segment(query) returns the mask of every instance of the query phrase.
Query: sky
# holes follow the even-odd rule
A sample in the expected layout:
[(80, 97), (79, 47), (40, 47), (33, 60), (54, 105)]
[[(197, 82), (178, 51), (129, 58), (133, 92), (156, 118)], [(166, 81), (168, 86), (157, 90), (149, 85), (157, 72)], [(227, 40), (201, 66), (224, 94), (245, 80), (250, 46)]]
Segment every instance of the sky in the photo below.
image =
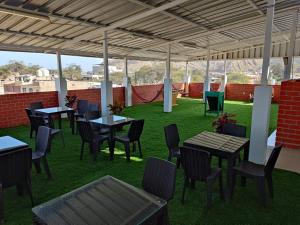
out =
[[(23, 61), (26, 65), (30, 64), (39, 65), (46, 68), (51, 69), (57, 69), (57, 63), (56, 56), (55, 54), (37, 53), (14, 52), (2, 51), (0, 51), (0, 66), (3, 65), (7, 64), (10, 60)], [(62, 66), (65, 67), (71, 64), (79, 64), (84, 72), (91, 71), (92, 71), (92, 67), (94, 64), (98, 64), (102, 62), (102, 59), (98, 58), (89, 57), (69, 56), (62, 55)]]

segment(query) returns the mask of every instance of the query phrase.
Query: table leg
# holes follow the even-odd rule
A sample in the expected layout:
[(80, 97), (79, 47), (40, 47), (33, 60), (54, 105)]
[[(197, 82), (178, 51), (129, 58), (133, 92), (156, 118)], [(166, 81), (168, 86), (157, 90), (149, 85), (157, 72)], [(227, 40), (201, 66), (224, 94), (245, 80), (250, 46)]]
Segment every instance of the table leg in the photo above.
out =
[(60, 113), (58, 119), (59, 129), (63, 128), (62, 127), (62, 124), (61, 115)]
[(72, 135), (73, 134), (76, 132), (74, 131), (75, 123), (74, 112), (71, 112), (70, 115), (70, 123), (72, 131)]
[(225, 198), (227, 202), (229, 201), (231, 197), (231, 193), (233, 182), (233, 171), (234, 161), (237, 159), (234, 157), (229, 157), (227, 160), (227, 179), (226, 183)]
[[(250, 160), (249, 159), (249, 150), (250, 144), (248, 141), (248, 143), (244, 148), (244, 156), (243, 160), (246, 161)], [(242, 176), (241, 179), (241, 184), (242, 186), (246, 186), (246, 178)]]
[(115, 143), (114, 136), (114, 132), (113, 128), (110, 128), (109, 141), (109, 148), (110, 156), (110, 160), (113, 160), (114, 158), (114, 151)]

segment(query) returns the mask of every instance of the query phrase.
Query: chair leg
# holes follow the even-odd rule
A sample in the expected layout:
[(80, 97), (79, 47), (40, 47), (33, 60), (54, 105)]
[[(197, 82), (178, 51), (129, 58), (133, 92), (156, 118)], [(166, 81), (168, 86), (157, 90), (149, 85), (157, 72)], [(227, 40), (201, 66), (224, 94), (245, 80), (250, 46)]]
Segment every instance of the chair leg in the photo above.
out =
[(212, 202), (212, 189), (213, 183), (212, 181), (208, 181), (207, 184), (207, 207), (210, 208), (211, 208)]
[(84, 159), (83, 158), (84, 142), (85, 141), (82, 141), (81, 150), (80, 156), (80, 160)]
[(181, 161), (179, 157), (178, 156), (176, 161), (177, 169), (181, 168), (180, 167)]
[(130, 143), (128, 142), (124, 144), (125, 146), (126, 160), (129, 161), (130, 161)]
[(222, 172), (220, 172), (219, 178), (219, 182), (220, 196), (221, 200), (224, 200), (224, 194), (223, 183), (223, 179)]
[(246, 177), (242, 176), (241, 177), (241, 186), (244, 186), (242, 187), (246, 186)]
[(23, 196), (24, 194), (24, 184), (22, 183), (20, 183), (16, 185), (17, 192), (19, 196)]
[(181, 203), (184, 204), (184, 199), (185, 195), (186, 187), (189, 181), (188, 182), (188, 177), (187, 179), (186, 177), (184, 182), (182, 196)]
[(266, 177), (269, 191), (270, 197), (273, 198), (274, 196), (273, 189), (273, 185), (272, 176), (268, 176)]
[(218, 164), (219, 168), (222, 168), (222, 158), (220, 157), (218, 157)]
[(35, 167), (38, 174), (42, 173), (41, 172), (40, 160), (38, 158), (37, 160), (33, 160), (33, 163)]
[(136, 143), (134, 141), (132, 144), (133, 150), (132, 148), (132, 152), (136, 152)]
[(263, 206), (266, 206), (266, 200), (265, 185), (265, 178), (257, 178), (256, 181), (257, 185), (258, 193), (260, 197), (261, 202)]
[(65, 144), (64, 135), (62, 131), (60, 131), (61, 138), (63, 146), (63, 148), (65, 148)]
[(232, 200), (234, 192), (236, 183), (236, 173), (233, 169), (232, 178), (232, 184), (230, 192), (231, 194), (230, 195)]
[(170, 152), (168, 156), (168, 161), (171, 161), (172, 159), (172, 154)]
[(142, 152), (140, 140), (138, 140), (138, 146), (140, 157), (141, 159), (143, 157)]
[(30, 138), (34, 137), (33, 136), (33, 131), (34, 131), (32, 127), (30, 129)]
[(44, 169), (46, 172), (48, 179), (51, 179), (52, 177), (49, 167), (46, 157), (43, 157), (42, 160), (43, 165)]
[(4, 221), (3, 222), (4, 218), (4, 199), (2, 185), (0, 182), (0, 223), (1, 225)]
[(26, 187), (28, 194), (29, 194), (32, 206), (33, 208), (34, 204), (33, 197), (32, 193), (31, 182), (30, 178), (26, 180)]

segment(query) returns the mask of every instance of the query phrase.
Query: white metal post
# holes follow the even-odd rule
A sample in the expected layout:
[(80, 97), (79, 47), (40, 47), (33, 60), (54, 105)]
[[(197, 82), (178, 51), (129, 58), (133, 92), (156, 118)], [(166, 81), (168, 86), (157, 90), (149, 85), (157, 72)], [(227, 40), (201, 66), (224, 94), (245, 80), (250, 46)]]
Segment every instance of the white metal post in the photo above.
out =
[(206, 91), (210, 91), (210, 79), (209, 75), (210, 59), (210, 48), (208, 45), (207, 50), (207, 58), (206, 73), (204, 84), (203, 91), (203, 99), (205, 102), (205, 93)]
[(268, 6), (266, 19), (265, 32), (264, 48), (263, 61), (262, 72), (261, 83), (262, 85), (266, 85), (268, 84), (268, 80), (270, 63), (271, 52), (272, 42), (272, 31), (274, 16), (275, 0), (269, 0), (268, 2)]
[(288, 54), (288, 62), (286, 70), (286, 72), (284, 75), (284, 80), (292, 79), (291, 78), (292, 72), (292, 68), (294, 56), (294, 52), (296, 40), (296, 36), (298, 23), (298, 10), (297, 10), (293, 12), (293, 22), (291, 30), (290, 40)]
[(186, 68), (184, 79), (184, 90), (187, 94), (189, 91), (189, 85), (191, 81), (191, 74), (189, 72), (189, 68), (188, 61), (186, 61), (186, 65), (185, 70)]
[(225, 56), (224, 63), (224, 76), (222, 78), (220, 87), (220, 91), (223, 92), (224, 92), (224, 96), (225, 98), (225, 93), (227, 82), (227, 60)]
[(170, 73), (171, 65), (171, 45), (168, 45), (167, 49), (166, 66), (166, 76), (164, 80), (164, 112), (172, 112), (172, 88), (171, 71)]
[(266, 23), (266, 28), (264, 48), (263, 67), (262, 73), (261, 86), (256, 86), (254, 93), (254, 101), (252, 113), (251, 133), (250, 138), (250, 144), (249, 161), (259, 164), (265, 164), (266, 161), (267, 143), (269, 131), (269, 126), (271, 106), (272, 94), (272, 87), (267, 85), (268, 83), (269, 66), (270, 60), (270, 53), (272, 42), (271, 44), (272, 29), (274, 14), (275, 0), (269, 0), (268, 5)]
[(62, 68), (61, 57), (60, 51), (58, 51), (56, 52), (57, 58), (57, 64), (58, 78), (55, 79), (55, 84), (56, 90), (58, 93), (58, 98), (59, 106), (63, 107), (64, 105), (65, 107), (65, 98), (67, 94), (67, 83), (63, 76)]
[(104, 81), (101, 82), (101, 103), (102, 115), (109, 115), (110, 113), (108, 107), (109, 104), (113, 104), (113, 96), (112, 81), (109, 80), (109, 75), (108, 56), (108, 44), (107, 31), (104, 31), (103, 34), (103, 53), (104, 73)]
[(125, 90), (125, 106), (127, 107), (132, 106), (132, 88), (130, 79), (128, 75), (128, 61), (126, 57), (124, 59), (124, 76), (123, 83)]

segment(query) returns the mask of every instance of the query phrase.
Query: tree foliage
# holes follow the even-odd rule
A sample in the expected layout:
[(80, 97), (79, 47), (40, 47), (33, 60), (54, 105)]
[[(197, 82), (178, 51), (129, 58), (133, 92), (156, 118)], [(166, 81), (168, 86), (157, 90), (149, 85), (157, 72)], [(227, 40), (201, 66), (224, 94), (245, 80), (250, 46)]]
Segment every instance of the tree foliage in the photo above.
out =
[(245, 84), (250, 83), (250, 78), (243, 73), (241, 72), (231, 72), (227, 74), (227, 82), (230, 83), (234, 83)]
[(63, 75), (66, 79), (73, 80), (80, 80), (82, 78), (81, 73), (82, 73), (82, 69), (81, 69), (80, 65), (75, 64), (71, 64), (69, 65), (65, 68), (63, 70)]
[(270, 73), (271, 77), (277, 81), (281, 81), (283, 78), (283, 65), (279, 63), (275, 64), (274, 64), (270, 66)]

